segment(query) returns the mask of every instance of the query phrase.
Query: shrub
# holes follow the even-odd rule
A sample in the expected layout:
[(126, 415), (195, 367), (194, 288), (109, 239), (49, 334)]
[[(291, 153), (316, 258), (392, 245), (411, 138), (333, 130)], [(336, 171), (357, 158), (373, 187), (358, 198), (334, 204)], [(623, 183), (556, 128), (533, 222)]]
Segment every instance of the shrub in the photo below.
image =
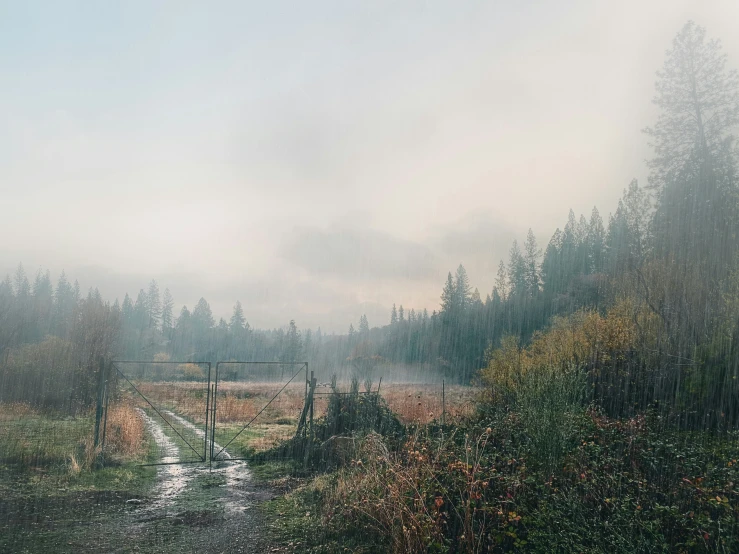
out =
[(376, 442), (360, 449), (353, 464), (339, 471), (334, 488), (325, 497), (324, 521), (327, 532), (336, 537), (348, 532), (361, 534), (381, 551), (406, 552), (629, 552), (739, 552), (739, 495), (737, 491), (739, 446), (736, 435), (712, 437), (705, 434), (666, 431), (659, 420), (641, 417), (620, 421), (592, 412), (573, 420), (571, 430), (577, 445), (564, 452), (556, 473), (551, 474), (528, 438), (533, 432), (519, 413), (497, 413), (488, 430), (472, 425), (451, 435), (416, 432), (397, 453), (377, 447)]
[(323, 470), (332, 469), (341, 465), (346, 458), (346, 453), (354, 448), (338, 438), (348, 438), (353, 445), (355, 439), (360, 439), (372, 431), (384, 436), (394, 444), (404, 436), (405, 428), (389, 408), (383, 398), (377, 393), (360, 392), (358, 379), (354, 378), (351, 383), (349, 391), (339, 391), (335, 377), (332, 381), (332, 392), (329, 396), (325, 415), (314, 421), (311, 428), (306, 427), (291, 439), (268, 451), (258, 453), (252, 460), (257, 462), (280, 456), (289, 456), (314, 469)]
[[(517, 390), (524, 376), (547, 372), (567, 373), (573, 365), (587, 372), (589, 397), (595, 401), (612, 416), (631, 416), (648, 407), (655, 399), (674, 400), (669, 391), (674, 381), (679, 382), (680, 370), (664, 374), (665, 363), (660, 352), (660, 337), (664, 330), (661, 320), (653, 311), (627, 298), (618, 302), (604, 315), (594, 310), (581, 310), (567, 317), (554, 317), (548, 330), (534, 334), (529, 345), (523, 348), (515, 337), (504, 337), (499, 348), (488, 351), (488, 364), (480, 373), (481, 380), (486, 389), (486, 400), (506, 404), (516, 401)], [(653, 385), (658, 377), (663, 386), (659, 389)]]
[(56, 337), (48, 337), (42, 343), (26, 345), (10, 351), (5, 363), (0, 368), (0, 402), (25, 402), (33, 408), (74, 414), (86, 410), (94, 404), (97, 391), (97, 367), (86, 366), (79, 363), (73, 351), (73, 345)]
[(352, 379), (349, 391), (344, 393), (338, 389), (335, 377), (332, 382), (332, 393), (329, 397), (326, 415), (314, 424), (314, 433), (317, 438), (325, 440), (332, 436), (343, 435), (364, 434), (370, 431), (374, 431), (383, 435), (399, 436), (403, 431), (403, 427), (387, 405), (384, 399), (378, 393), (360, 393), (358, 379)]
[(518, 384), (518, 393), (514, 409), (521, 421), (523, 434), (528, 438), (533, 457), (550, 474), (561, 464), (562, 457), (577, 444), (578, 431), (577, 427), (578, 421), (585, 413), (583, 403), (585, 396), (586, 383), (585, 372), (575, 367), (562, 372), (535, 372), (522, 377)]

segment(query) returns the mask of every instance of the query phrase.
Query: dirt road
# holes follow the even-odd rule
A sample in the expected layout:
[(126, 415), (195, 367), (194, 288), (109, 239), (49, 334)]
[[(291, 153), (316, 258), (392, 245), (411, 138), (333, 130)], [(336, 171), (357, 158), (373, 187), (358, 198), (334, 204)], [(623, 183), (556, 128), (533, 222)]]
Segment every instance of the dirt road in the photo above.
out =
[[(267, 542), (264, 531), (266, 523), (258, 508), (259, 504), (273, 497), (273, 492), (263, 485), (256, 484), (244, 462), (226, 461), (212, 465), (163, 465), (157, 467), (156, 484), (146, 493), (134, 494), (125, 492), (100, 490), (70, 491), (49, 497), (33, 496), (33, 482), (18, 484), (28, 487), (28, 495), (18, 496), (28, 500), (0, 503), (0, 514), (5, 518), (8, 541), (0, 541), (0, 552), (133, 552), (160, 553), (184, 552), (263, 553), (282, 551)], [(162, 455), (161, 462), (176, 462), (181, 454), (176, 442), (167, 433), (166, 427), (143, 413), (146, 424)], [(180, 424), (188, 425), (187, 421), (171, 413), (166, 416), (176, 418)]]

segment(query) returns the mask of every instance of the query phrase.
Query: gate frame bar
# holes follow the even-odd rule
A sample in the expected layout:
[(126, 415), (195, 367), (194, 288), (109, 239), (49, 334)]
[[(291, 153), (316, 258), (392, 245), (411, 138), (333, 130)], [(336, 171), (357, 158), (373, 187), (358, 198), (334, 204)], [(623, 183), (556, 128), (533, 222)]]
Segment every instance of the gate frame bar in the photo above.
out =
[[(200, 459), (196, 460), (191, 460), (171, 462), (160, 462), (144, 464), (140, 464), (141, 467), (168, 465), (197, 464), (201, 464), (207, 462), (207, 445), (208, 405), (210, 394), (210, 386), (212, 366), (211, 362), (183, 361), (162, 361), (140, 360), (111, 360), (109, 365), (113, 368), (127, 381), (137, 394), (142, 397), (157, 414), (177, 435)], [(206, 392), (206, 416), (205, 431), (203, 439), (203, 452), (202, 457), (200, 454), (159, 411), (149, 400), (131, 381), (116, 364), (146, 364), (150, 365), (159, 364), (191, 364), (208, 367), (208, 376)], [(103, 429), (103, 435), (104, 437), (107, 425), (107, 398), (106, 401), (105, 427)], [(105, 383), (106, 395), (109, 381), (106, 375)]]
[[(212, 437), (211, 444), (211, 464), (214, 460), (219, 462), (238, 461), (248, 460), (248, 458), (242, 457), (231, 457), (227, 459), (218, 459), (217, 457), (242, 433), (258, 418), (261, 414), (284, 390), (301, 372), (304, 368), (305, 372), (306, 394), (305, 392), (304, 404), (307, 398), (308, 376), (308, 362), (251, 361), (220, 361), (216, 363), (216, 371), (213, 395)], [(214, 449), (217, 411), (217, 394), (219, 378), (219, 367), (221, 364), (226, 365), (247, 365), (251, 364), (293, 366), (300, 366), (295, 373), (256, 415), (214, 455), (213, 453)]]

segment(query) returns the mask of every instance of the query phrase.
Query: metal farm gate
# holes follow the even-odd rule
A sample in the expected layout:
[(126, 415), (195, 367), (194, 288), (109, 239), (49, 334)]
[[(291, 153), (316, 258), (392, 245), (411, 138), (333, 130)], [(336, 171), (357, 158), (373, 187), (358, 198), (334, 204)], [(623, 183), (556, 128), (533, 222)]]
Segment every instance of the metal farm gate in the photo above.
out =
[[(244, 433), (258, 425), (272, 425), (275, 430), (280, 427), (280, 422), (290, 421), (292, 417), (298, 418), (304, 412), (309, 386), (307, 362), (288, 363), (276, 362), (260, 362), (220, 361), (216, 365), (212, 407), (211, 430), (212, 434), (210, 460), (215, 461), (247, 459), (255, 451), (235, 443)], [(232, 451), (227, 453), (226, 449), (233, 446)], [(224, 409), (227, 401), (229, 409)]]
[(132, 410), (145, 422), (148, 435), (156, 446), (141, 465), (201, 464), (247, 459), (261, 448), (265, 449), (302, 430), (315, 382), (308, 379), (308, 363), (219, 361), (213, 370), (211, 362), (115, 360), (107, 363), (100, 361), (98, 405), (96, 414), (95, 445), (105, 450), (106, 442), (114, 433), (125, 432), (126, 416), (130, 419)]

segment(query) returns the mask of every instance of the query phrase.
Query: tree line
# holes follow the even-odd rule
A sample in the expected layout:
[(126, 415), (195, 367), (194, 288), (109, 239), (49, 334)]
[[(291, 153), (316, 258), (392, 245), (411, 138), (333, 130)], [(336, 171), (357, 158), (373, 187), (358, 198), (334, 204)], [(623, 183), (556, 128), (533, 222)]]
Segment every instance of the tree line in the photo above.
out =
[[(719, 394), (719, 384), (736, 378), (739, 349), (739, 187), (737, 183), (737, 148), (734, 132), (739, 121), (739, 76), (727, 67), (727, 59), (718, 41), (708, 39), (704, 30), (690, 21), (677, 35), (658, 76), (654, 101), (661, 111), (654, 125), (644, 130), (654, 150), (647, 187), (631, 180), (606, 224), (596, 207), (588, 217), (571, 212), (543, 249), (530, 229), (522, 244), (514, 240), (507, 259), (500, 262), (493, 289), (482, 297), (460, 263), (442, 285), (439, 308), (431, 311), (393, 305), (387, 324), (371, 327), (365, 315), (343, 335), (324, 335), (320, 329), (301, 331), (294, 320), (277, 329), (253, 329), (240, 302), (236, 302), (231, 317), (216, 322), (208, 302), (202, 297), (191, 311), (186, 305), (174, 315), (174, 299), (167, 288), (162, 293), (154, 280), (134, 298), (126, 294), (122, 302), (106, 303), (95, 288), (85, 294), (62, 273), (54, 287), (49, 272), (38, 272), (31, 282), (21, 266), (0, 284), (0, 360), (8, 360), (9, 352), (52, 336), (71, 343), (79, 341), (76, 351), (88, 353), (87, 336), (97, 316), (109, 327), (108, 340), (96, 344), (96, 353), (133, 359), (151, 359), (159, 353), (183, 360), (306, 361), (329, 373), (347, 367), (366, 372), (380, 364), (403, 365), (463, 383), (471, 383), (506, 337), (514, 337), (521, 349), (557, 316), (568, 316), (586, 308), (603, 314), (625, 297), (644, 307), (659, 320), (661, 327), (649, 359), (660, 367), (662, 387), (676, 387), (688, 367), (692, 383), (708, 396)], [(648, 359), (644, 352), (633, 352), (635, 358)]]

